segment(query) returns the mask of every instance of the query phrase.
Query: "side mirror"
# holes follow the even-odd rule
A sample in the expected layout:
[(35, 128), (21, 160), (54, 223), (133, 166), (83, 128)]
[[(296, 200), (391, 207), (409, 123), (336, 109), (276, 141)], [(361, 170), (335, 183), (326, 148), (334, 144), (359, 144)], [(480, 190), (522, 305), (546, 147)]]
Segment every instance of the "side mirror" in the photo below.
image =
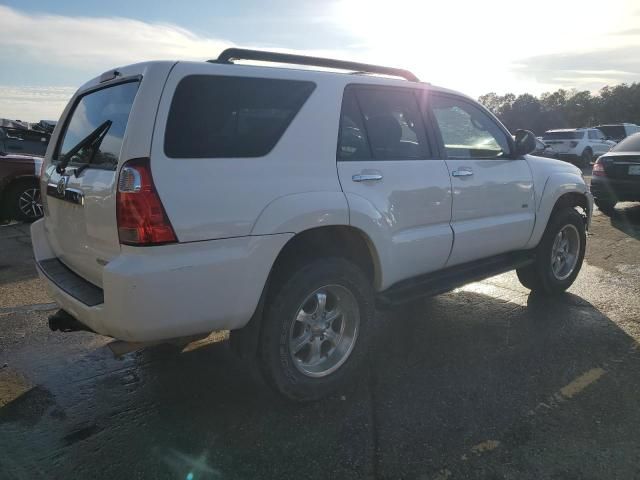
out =
[(536, 138), (533, 132), (526, 130), (520, 129), (515, 132), (515, 155), (518, 156), (525, 155), (535, 151), (536, 147)]

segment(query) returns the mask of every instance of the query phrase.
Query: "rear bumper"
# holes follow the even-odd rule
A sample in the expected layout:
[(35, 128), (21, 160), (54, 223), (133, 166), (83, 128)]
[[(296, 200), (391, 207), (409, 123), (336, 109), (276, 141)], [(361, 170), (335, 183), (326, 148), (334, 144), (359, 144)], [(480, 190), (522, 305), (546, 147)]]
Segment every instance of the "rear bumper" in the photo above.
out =
[(593, 195), (597, 200), (620, 201), (635, 201), (640, 200), (640, 178), (637, 180), (612, 179), (607, 177), (601, 177), (593, 176), (591, 180), (591, 184), (590, 188)]
[(91, 305), (83, 302), (79, 294), (42, 267), (43, 261), (56, 258), (44, 234), (43, 221), (37, 221), (31, 227), (33, 247), (38, 270), (55, 302), (79, 321), (97, 333), (128, 341), (157, 341), (220, 330), (241, 328), (249, 321), (255, 310), (272, 265), (280, 250), (293, 234), (285, 234), (237, 238), (140, 248), (123, 246), (121, 254), (110, 261), (103, 271), (103, 303)]

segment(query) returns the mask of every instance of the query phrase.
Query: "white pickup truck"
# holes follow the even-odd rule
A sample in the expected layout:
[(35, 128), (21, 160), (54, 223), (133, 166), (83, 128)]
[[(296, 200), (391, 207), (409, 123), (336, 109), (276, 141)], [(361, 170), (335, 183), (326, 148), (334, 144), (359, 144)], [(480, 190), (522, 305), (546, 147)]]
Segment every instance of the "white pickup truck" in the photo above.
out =
[[(31, 226), (37, 268), (61, 310), (50, 318), (51, 329), (70, 330), (84, 329), (130, 342), (169, 340), (226, 329), (242, 353), (256, 356), (269, 383), (289, 399), (310, 400), (322, 397), (350, 379), (365, 356), (376, 309), (442, 291), (515, 268), (524, 286), (547, 295), (563, 291), (572, 284), (581, 267), (593, 201), (579, 169), (564, 162), (527, 155), (536, 147), (532, 132), (518, 131), (514, 138), (494, 116), (469, 97), (422, 82), (406, 70), (318, 58), (230, 48), (212, 62), (149, 62), (118, 68), (86, 83), (74, 95), (58, 123), (46, 155), (41, 180), (45, 217)], [(274, 67), (232, 63), (236, 59), (279, 63)], [(281, 64), (327, 67), (335, 71), (283, 68)]]

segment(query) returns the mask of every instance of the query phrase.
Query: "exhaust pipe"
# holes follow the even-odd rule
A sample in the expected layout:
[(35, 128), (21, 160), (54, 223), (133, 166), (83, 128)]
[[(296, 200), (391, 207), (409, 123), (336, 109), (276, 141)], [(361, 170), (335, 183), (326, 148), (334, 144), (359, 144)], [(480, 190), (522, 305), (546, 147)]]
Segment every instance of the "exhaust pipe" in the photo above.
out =
[(67, 312), (61, 309), (54, 314), (49, 316), (48, 321), (50, 330), (63, 332), (86, 331), (93, 332), (92, 330), (80, 322)]

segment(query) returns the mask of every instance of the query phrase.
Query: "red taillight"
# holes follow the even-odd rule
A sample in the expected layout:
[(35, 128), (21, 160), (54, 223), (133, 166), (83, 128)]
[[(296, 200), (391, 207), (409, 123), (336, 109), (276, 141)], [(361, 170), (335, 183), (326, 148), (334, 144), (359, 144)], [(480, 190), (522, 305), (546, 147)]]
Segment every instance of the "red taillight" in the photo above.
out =
[(593, 176), (606, 176), (606, 174), (604, 166), (600, 159), (596, 160), (596, 161), (593, 166), (592, 173)]
[(177, 239), (154, 185), (148, 158), (129, 160), (123, 166), (119, 175), (116, 203), (117, 220), (120, 243), (130, 245), (155, 245), (176, 242)]

